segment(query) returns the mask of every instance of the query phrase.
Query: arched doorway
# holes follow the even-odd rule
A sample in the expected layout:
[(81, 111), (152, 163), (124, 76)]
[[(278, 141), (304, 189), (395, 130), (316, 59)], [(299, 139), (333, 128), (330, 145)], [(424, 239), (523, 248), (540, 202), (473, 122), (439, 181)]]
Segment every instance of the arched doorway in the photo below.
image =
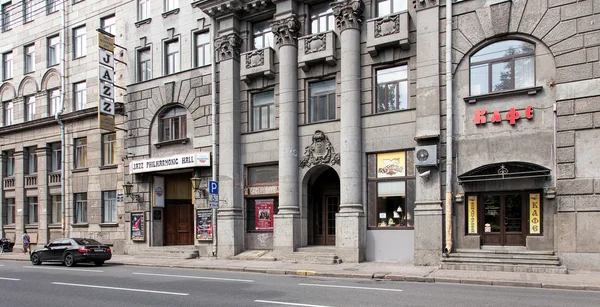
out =
[(339, 210), (340, 196), (340, 180), (338, 175), (335, 170), (329, 167), (324, 167), (321, 170), (316, 172), (311, 176), (307, 186), (308, 214), (308, 245), (335, 245), (336, 227), (335, 222), (336, 214)]

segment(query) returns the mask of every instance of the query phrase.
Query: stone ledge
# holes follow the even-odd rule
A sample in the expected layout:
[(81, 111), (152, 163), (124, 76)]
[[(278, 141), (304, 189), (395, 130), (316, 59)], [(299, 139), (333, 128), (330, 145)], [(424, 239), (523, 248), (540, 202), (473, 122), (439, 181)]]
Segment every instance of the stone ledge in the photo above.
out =
[(492, 99), (497, 98), (514, 95), (535, 95), (544, 88), (541, 86), (536, 87), (529, 87), (527, 88), (510, 90), (494, 92), (486, 94), (468, 96), (463, 98), (465, 102), (474, 103), (480, 100)]

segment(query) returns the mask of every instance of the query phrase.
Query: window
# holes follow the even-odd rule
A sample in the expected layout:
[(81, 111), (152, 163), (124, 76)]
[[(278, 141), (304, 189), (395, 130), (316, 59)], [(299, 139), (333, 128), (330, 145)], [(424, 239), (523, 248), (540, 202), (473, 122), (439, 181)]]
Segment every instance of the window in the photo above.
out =
[(414, 207), (416, 186), (415, 183), (415, 173), (413, 163), (413, 151), (401, 151), (396, 152), (373, 154), (368, 155), (368, 166), (369, 170), (368, 187), (368, 226), (374, 228), (393, 228), (414, 227)]
[(211, 60), (210, 39), (208, 31), (201, 33), (195, 33), (195, 67), (199, 67), (209, 65), (211, 64)]
[(173, 108), (161, 116), (159, 124), (159, 129), (161, 138), (160, 141), (169, 141), (173, 140), (182, 139), (186, 137), (186, 109), (179, 107), (177, 108)]
[(75, 205), (74, 219), (74, 223), (78, 224), (79, 223), (86, 223), (88, 222), (87, 217), (87, 193), (77, 193), (74, 195)]
[(13, 109), (14, 105), (12, 101), (7, 101), (9, 102), (5, 102), (3, 106), (4, 108), (3, 113), (4, 122), (4, 126), (8, 126), (13, 124), (14, 123), (13, 118), (14, 120)]
[(403, 110), (408, 108), (408, 96), (407, 65), (395, 67), (386, 69), (378, 70), (376, 75), (377, 81), (377, 103), (376, 112), (385, 112), (390, 111)]
[(273, 34), (270, 27), (269, 20), (257, 23), (256, 22), (253, 26), (254, 49), (260, 49), (268, 47), (273, 47)]
[(48, 59), (48, 66), (58, 65), (57, 64), (59, 63), (60, 45), (59, 37), (58, 35), (47, 39), (49, 40), (48, 41), (48, 45), (47, 49)]
[(82, 27), (74, 28), (73, 31), (73, 48), (74, 58), (77, 58), (82, 57), (86, 55), (86, 30), (85, 26), (80, 26)]
[(112, 16), (105, 17), (101, 19), (101, 29), (105, 31), (114, 35), (116, 32), (116, 18), (114, 15)]
[(58, 11), (58, 0), (46, 0), (46, 8), (47, 14), (50, 14), (55, 12)]
[(332, 120), (336, 118), (336, 85), (335, 80), (329, 80), (327, 81), (312, 83), (309, 85), (310, 89), (310, 95), (308, 113), (309, 122), (315, 122), (325, 120)]
[(385, 16), (390, 14), (408, 10), (407, 9), (407, 5), (406, 0), (378, 0), (377, 3), (377, 15), (378, 17)]
[(1, 6), (1, 12), (0, 12), (2, 16), (2, 30), (3, 32), (7, 31), (11, 29), (10, 10), (12, 10), (8, 7), (12, 4), (10, 2), (8, 3), (6, 3)]
[(254, 94), (252, 98), (251, 116), (252, 120), (251, 123), (252, 131), (256, 131), (266, 129), (274, 128), (274, 111), (275, 107), (274, 102), (274, 91), (270, 91), (264, 93)]
[(6, 198), (5, 201), (7, 205), (7, 211), (6, 215), (7, 219), (7, 224), (12, 225), (10, 224), (15, 224), (15, 218), (16, 212), (15, 203), (15, 199), (13, 198)]
[(75, 139), (75, 169), (82, 168), (86, 168), (87, 166), (87, 138), (77, 138), (79, 139)]
[(535, 48), (533, 44), (527, 42), (515, 40), (506, 40), (485, 47), (473, 55), (470, 59), (470, 91), (471, 95), (479, 95), (499, 91), (517, 89), (531, 87), (535, 86), (535, 60), (534, 56)]
[(84, 82), (74, 83), (73, 86), (74, 96), (75, 110), (82, 110), (85, 108), (86, 102), (86, 83)]
[(6, 159), (6, 171), (5, 176), (8, 177), (14, 176), (15, 172), (15, 163), (14, 150), (9, 150), (4, 152), (4, 155)]
[(328, 31), (335, 30), (335, 18), (331, 7), (329, 2), (318, 3), (310, 7), (311, 33), (315, 34)]
[(111, 133), (107, 134), (102, 134), (102, 153), (103, 151), (102, 161), (103, 165), (112, 165), (116, 164), (116, 133)]
[(138, 20), (146, 20), (144, 19), (150, 18), (150, 0), (138, 0)]
[(278, 172), (278, 165), (267, 165), (263, 166), (248, 167), (247, 172), (246, 183), (249, 190), (260, 186), (260, 193), (264, 196), (253, 192), (246, 199), (247, 231), (251, 232), (272, 231), (273, 214), (278, 213), (278, 198), (273, 196), (276, 192), (276, 188), (278, 184), (279, 177)]
[(165, 5), (165, 11), (167, 12), (175, 9), (179, 7), (178, 2), (178, 0), (166, 0), (164, 1)]
[(32, 45), (26, 46), (24, 48), (24, 55), (25, 69), (25, 73), (30, 73), (34, 71), (35, 71), (35, 46), (33, 43)]
[(58, 224), (62, 222), (62, 199), (61, 195), (51, 195), (51, 223), (54, 224)]
[(58, 171), (62, 169), (62, 148), (61, 143), (52, 143), (50, 146), (52, 151), (51, 154), (51, 171)]
[(25, 148), (25, 165), (24, 163), (25, 168), (24, 170), (26, 174), (33, 174), (37, 173), (38, 170), (37, 165), (37, 158), (36, 147), (27, 147), (29, 148)]
[(32, 95), (33, 96), (27, 96), (24, 98), (25, 102), (25, 119), (26, 121), (30, 121), (35, 119), (36, 109), (36, 97)]
[(23, 0), (23, 19), (24, 23), (27, 23), (33, 21), (34, 12), (33, 11), (33, 0)]
[(3, 68), (2, 73), (3, 71), (3, 80), (11, 79), (13, 76), (12, 72), (13, 68), (13, 57), (12, 52), (7, 52), (2, 55)]
[(27, 197), (26, 200), (26, 204), (25, 209), (26, 213), (24, 218), (25, 218), (26, 225), (27, 224), (36, 224), (38, 221), (38, 201), (37, 197)]
[(53, 89), (55, 90), (50, 90), (48, 95), (49, 99), (49, 103), (50, 113), (51, 116), (55, 115), (60, 109), (61, 111), (61, 94), (59, 89)]
[(147, 49), (139, 50), (138, 53), (138, 81), (141, 81), (139, 82), (150, 80), (152, 77), (152, 73), (151, 52), (150, 54), (151, 50), (150, 48), (145, 48)]
[(167, 75), (170, 74), (176, 73), (180, 71), (180, 61), (179, 44), (179, 40), (168, 42), (165, 45), (165, 52), (166, 50), (165, 59), (165, 66), (166, 64), (165, 70)]
[(102, 223), (117, 223), (116, 197), (116, 191), (102, 191)]

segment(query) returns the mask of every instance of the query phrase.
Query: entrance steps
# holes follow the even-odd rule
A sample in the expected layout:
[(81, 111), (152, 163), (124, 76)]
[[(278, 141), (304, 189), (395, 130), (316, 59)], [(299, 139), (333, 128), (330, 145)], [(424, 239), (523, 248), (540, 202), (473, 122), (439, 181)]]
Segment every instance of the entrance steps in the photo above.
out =
[(191, 245), (183, 245), (181, 246), (164, 246), (148, 247), (144, 248), (137, 252), (132, 255), (134, 256), (144, 258), (156, 258), (179, 259), (194, 259), (199, 257), (199, 251), (195, 246)]
[(342, 263), (342, 259), (337, 256), (335, 252), (335, 246), (309, 246), (298, 248), (294, 253), (287, 254), (282, 257), (283, 262), (290, 263), (317, 264), (337, 264)]
[(446, 257), (442, 258), (440, 269), (461, 270), (494, 271), (517, 272), (542, 273), (561, 274), (567, 274), (567, 268), (561, 265), (559, 257), (555, 255), (553, 251), (529, 251), (522, 248), (488, 248), (481, 249), (457, 249), (455, 253), (451, 253)]

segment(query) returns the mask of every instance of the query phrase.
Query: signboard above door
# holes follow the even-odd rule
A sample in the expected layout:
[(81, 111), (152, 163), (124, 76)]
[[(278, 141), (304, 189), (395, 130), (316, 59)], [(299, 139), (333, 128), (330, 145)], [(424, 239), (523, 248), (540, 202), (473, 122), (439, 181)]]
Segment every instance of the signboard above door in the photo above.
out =
[(197, 152), (188, 154), (164, 157), (151, 159), (137, 160), (130, 162), (130, 174), (159, 171), (177, 169), (194, 167), (211, 166), (210, 157), (210, 152)]

